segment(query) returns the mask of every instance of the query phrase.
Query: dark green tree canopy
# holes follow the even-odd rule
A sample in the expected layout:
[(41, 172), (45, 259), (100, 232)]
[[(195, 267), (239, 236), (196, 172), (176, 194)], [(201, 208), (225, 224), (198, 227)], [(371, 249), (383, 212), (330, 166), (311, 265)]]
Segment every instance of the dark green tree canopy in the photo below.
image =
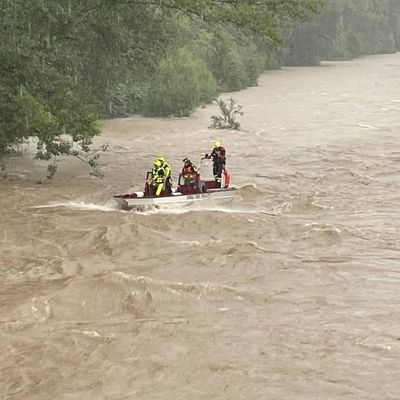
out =
[[(187, 18), (200, 32), (217, 26), (234, 35), (239, 32), (261, 37), (272, 46), (280, 41), (280, 26), (290, 19), (303, 19), (310, 10), (316, 10), (321, 0), (67, 0), (4, 0), (0, 4), (0, 156), (15, 145), (31, 137), (36, 138), (39, 158), (47, 159), (64, 154), (76, 154), (76, 146), (87, 152), (93, 139), (100, 131), (97, 120), (107, 112), (113, 96), (125, 87), (135, 88), (137, 96), (153, 94), (157, 98), (154, 88), (147, 88), (146, 79), (156, 73), (161, 77), (166, 76), (166, 60), (159, 66), (161, 61), (170, 54), (185, 54), (187, 70), (199, 68), (199, 75), (209, 89), (208, 93), (198, 87), (196, 101), (210, 101), (215, 91), (214, 77), (205, 70), (207, 62), (192, 51), (196, 61), (190, 61), (190, 50), (169, 52), (171, 48), (181, 47), (178, 27), (183, 18)], [(249, 77), (241, 78), (239, 87), (253, 81), (258, 69), (246, 67), (230, 55), (237, 68), (248, 69)], [(179, 112), (184, 114), (196, 107), (196, 102), (192, 102), (185, 110)], [(223, 77), (216, 77), (219, 83), (223, 81)]]

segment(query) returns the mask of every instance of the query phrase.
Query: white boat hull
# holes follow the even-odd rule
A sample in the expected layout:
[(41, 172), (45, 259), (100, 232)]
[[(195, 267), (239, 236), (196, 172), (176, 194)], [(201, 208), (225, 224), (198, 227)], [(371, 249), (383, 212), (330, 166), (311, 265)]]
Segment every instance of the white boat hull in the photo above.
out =
[(183, 195), (179, 192), (175, 192), (171, 196), (159, 197), (143, 197), (143, 193), (139, 192), (132, 194), (132, 197), (128, 197), (129, 195), (122, 197), (115, 196), (114, 198), (119, 206), (124, 209), (144, 209), (150, 207), (156, 207), (165, 205), (182, 204), (188, 204), (200, 201), (209, 200), (213, 200), (220, 201), (232, 199), (237, 191), (234, 187), (227, 189), (213, 189), (203, 193)]

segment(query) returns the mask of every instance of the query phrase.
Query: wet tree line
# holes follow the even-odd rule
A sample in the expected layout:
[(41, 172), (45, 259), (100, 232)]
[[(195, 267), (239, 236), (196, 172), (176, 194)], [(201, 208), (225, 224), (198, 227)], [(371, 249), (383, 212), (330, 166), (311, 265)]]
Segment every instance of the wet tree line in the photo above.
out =
[(283, 65), (301, 65), (318, 64), (321, 59), (346, 59), (366, 54), (398, 51), (400, 47), (400, 2), (394, 0), (180, 0), (4, 0), (0, 5), (0, 155), (14, 150), (16, 145), (33, 136), (37, 141), (37, 158), (48, 160), (63, 154), (81, 155), (89, 152), (93, 139), (101, 130), (99, 119), (139, 113), (148, 116), (188, 116), (199, 106), (211, 102), (220, 92), (239, 90), (256, 84), (261, 71)]
[(325, 0), (325, 4), (319, 13), (313, 15), (305, 22), (301, 23), (295, 22), (291, 27), (291, 31), (282, 50), (282, 60), (287, 65), (316, 65), (322, 60), (346, 60), (365, 55), (396, 52), (400, 50), (400, 1), (396, 0)]

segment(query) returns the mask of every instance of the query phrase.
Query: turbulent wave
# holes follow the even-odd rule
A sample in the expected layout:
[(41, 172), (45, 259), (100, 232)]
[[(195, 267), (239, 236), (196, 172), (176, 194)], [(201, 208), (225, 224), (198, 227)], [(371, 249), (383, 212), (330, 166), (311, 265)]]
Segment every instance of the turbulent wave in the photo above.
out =
[(310, 211), (323, 210), (327, 208), (325, 205), (318, 203), (318, 191), (314, 191), (310, 193), (298, 193), (291, 195), (289, 199), (273, 207), (272, 212), (278, 214), (286, 213), (291, 212), (305, 212)]
[(339, 243), (343, 238), (343, 234), (341, 229), (336, 226), (332, 224), (313, 223), (311, 224), (307, 224), (302, 231), (292, 236), (292, 241), (303, 241), (303, 240), (316, 242), (314, 243), (319, 246), (324, 245), (333, 245)]
[(174, 207), (172, 206), (156, 208), (149, 209), (145, 211), (136, 211), (137, 214), (146, 215), (154, 215), (163, 214), (180, 215), (190, 213), (210, 213), (217, 212), (231, 214), (258, 214), (265, 213), (267, 210), (259, 209), (237, 208), (232, 208), (228, 206), (224, 207), (220, 205), (211, 206), (209, 205), (205, 206), (197, 205), (181, 207), (180, 206)]
[[(162, 281), (157, 279), (120, 272), (107, 272), (90, 277), (69, 280), (63, 289), (50, 296), (38, 298), (29, 298), (24, 302), (16, 307), (8, 316), (6, 320), (0, 321), (10, 331), (18, 331), (34, 324), (47, 322), (52, 323), (82, 323), (86, 324), (99, 320), (106, 322), (114, 323), (116, 319), (124, 315), (137, 319), (155, 316), (164, 317), (174, 314), (179, 315), (185, 315), (187, 307), (197, 307), (197, 303), (203, 298), (207, 301), (216, 302), (229, 299), (232, 307), (232, 301), (249, 301), (253, 302), (264, 301), (264, 296), (229, 286), (210, 283), (199, 283), (201, 284)], [(97, 336), (93, 331), (89, 336)]]
[(240, 188), (239, 191), (241, 197), (246, 200), (247, 199), (255, 199), (257, 198), (265, 195), (262, 190), (258, 189), (256, 186), (249, 184)]
[(46, 205), (41, 205), (30, 207), (36, 209), (59, 208), (65, 208), (77, 210), (92, 211), (97, 211), (112, 212), (119, 211), (124, 212), (115, 205), (109, 204), (109, 203), (102, 205), (101, 204), (87, 203), (83, 201), (70, 201), (68, 202), (58, 202), (50, 203)]
[(342, 184), (344, 184), (345, 180), (352, 184), (356, 183), (358, 184), (367, 185), (372, 182), (372, 178), (367, 175), (363, 175), (352, 169), (344, 167), (334, 167), (326, 170), (323, 174), (318, 177), (317, 182), (331, 183), (337, 184), (338, 178), (339, 176), (342, 180)]
[(8, 313), (7, 318), (0, 321), (8, 331), (17, 331), (22, 330), (37, 323), (43, 323), (49, 320), (51, 316), (51, 309), (48, 297), (34, 297), (26, 299), (26, 302), (17, 305), (12, 311)]

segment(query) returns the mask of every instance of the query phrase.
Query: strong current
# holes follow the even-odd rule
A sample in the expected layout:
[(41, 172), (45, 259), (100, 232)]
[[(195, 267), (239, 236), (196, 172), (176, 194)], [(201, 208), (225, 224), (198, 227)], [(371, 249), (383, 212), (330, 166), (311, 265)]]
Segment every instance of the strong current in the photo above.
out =
[[(105, 180), (92, 179), (83, 163), (69, 158), (60, 160), (59, 172), (51, 183), (37, 183), (45, 174), (46, 165), (33, 161), (30, 149), (19, 158), (8, 159), (0, 183), (0, 398), (9, 400), (238, 399), (341, 399), (400, 399), (400, 227), (400, 54), (367, 57), (348, 62), (327, 62), (319, 67), (285, 68), (263, 74), (258, 86), (222, 97), (234, 97), (243, 108), (240, 131), (216, 131), (209, 129), (211, 115), (219, 113), (215, 105), (200, 109), (190, 118), (149, 119), (138, 117), (105, 121), (104, 132), (97, 144), (109, 143), (109, 150), (102, 158)], [(146, 170), (151, 167), (154, 155), (164, 154), (172, 165), (175, 182), (185, 156), (197, 162), (217, 138), (227, 149), (227, 167), (239, 192), (231, 204), (208, 204), (135, 213), (116, 209), (111, 194), (142, 189)], [(204, 163), (202, 171), (210, 174), (211, 167)]]

